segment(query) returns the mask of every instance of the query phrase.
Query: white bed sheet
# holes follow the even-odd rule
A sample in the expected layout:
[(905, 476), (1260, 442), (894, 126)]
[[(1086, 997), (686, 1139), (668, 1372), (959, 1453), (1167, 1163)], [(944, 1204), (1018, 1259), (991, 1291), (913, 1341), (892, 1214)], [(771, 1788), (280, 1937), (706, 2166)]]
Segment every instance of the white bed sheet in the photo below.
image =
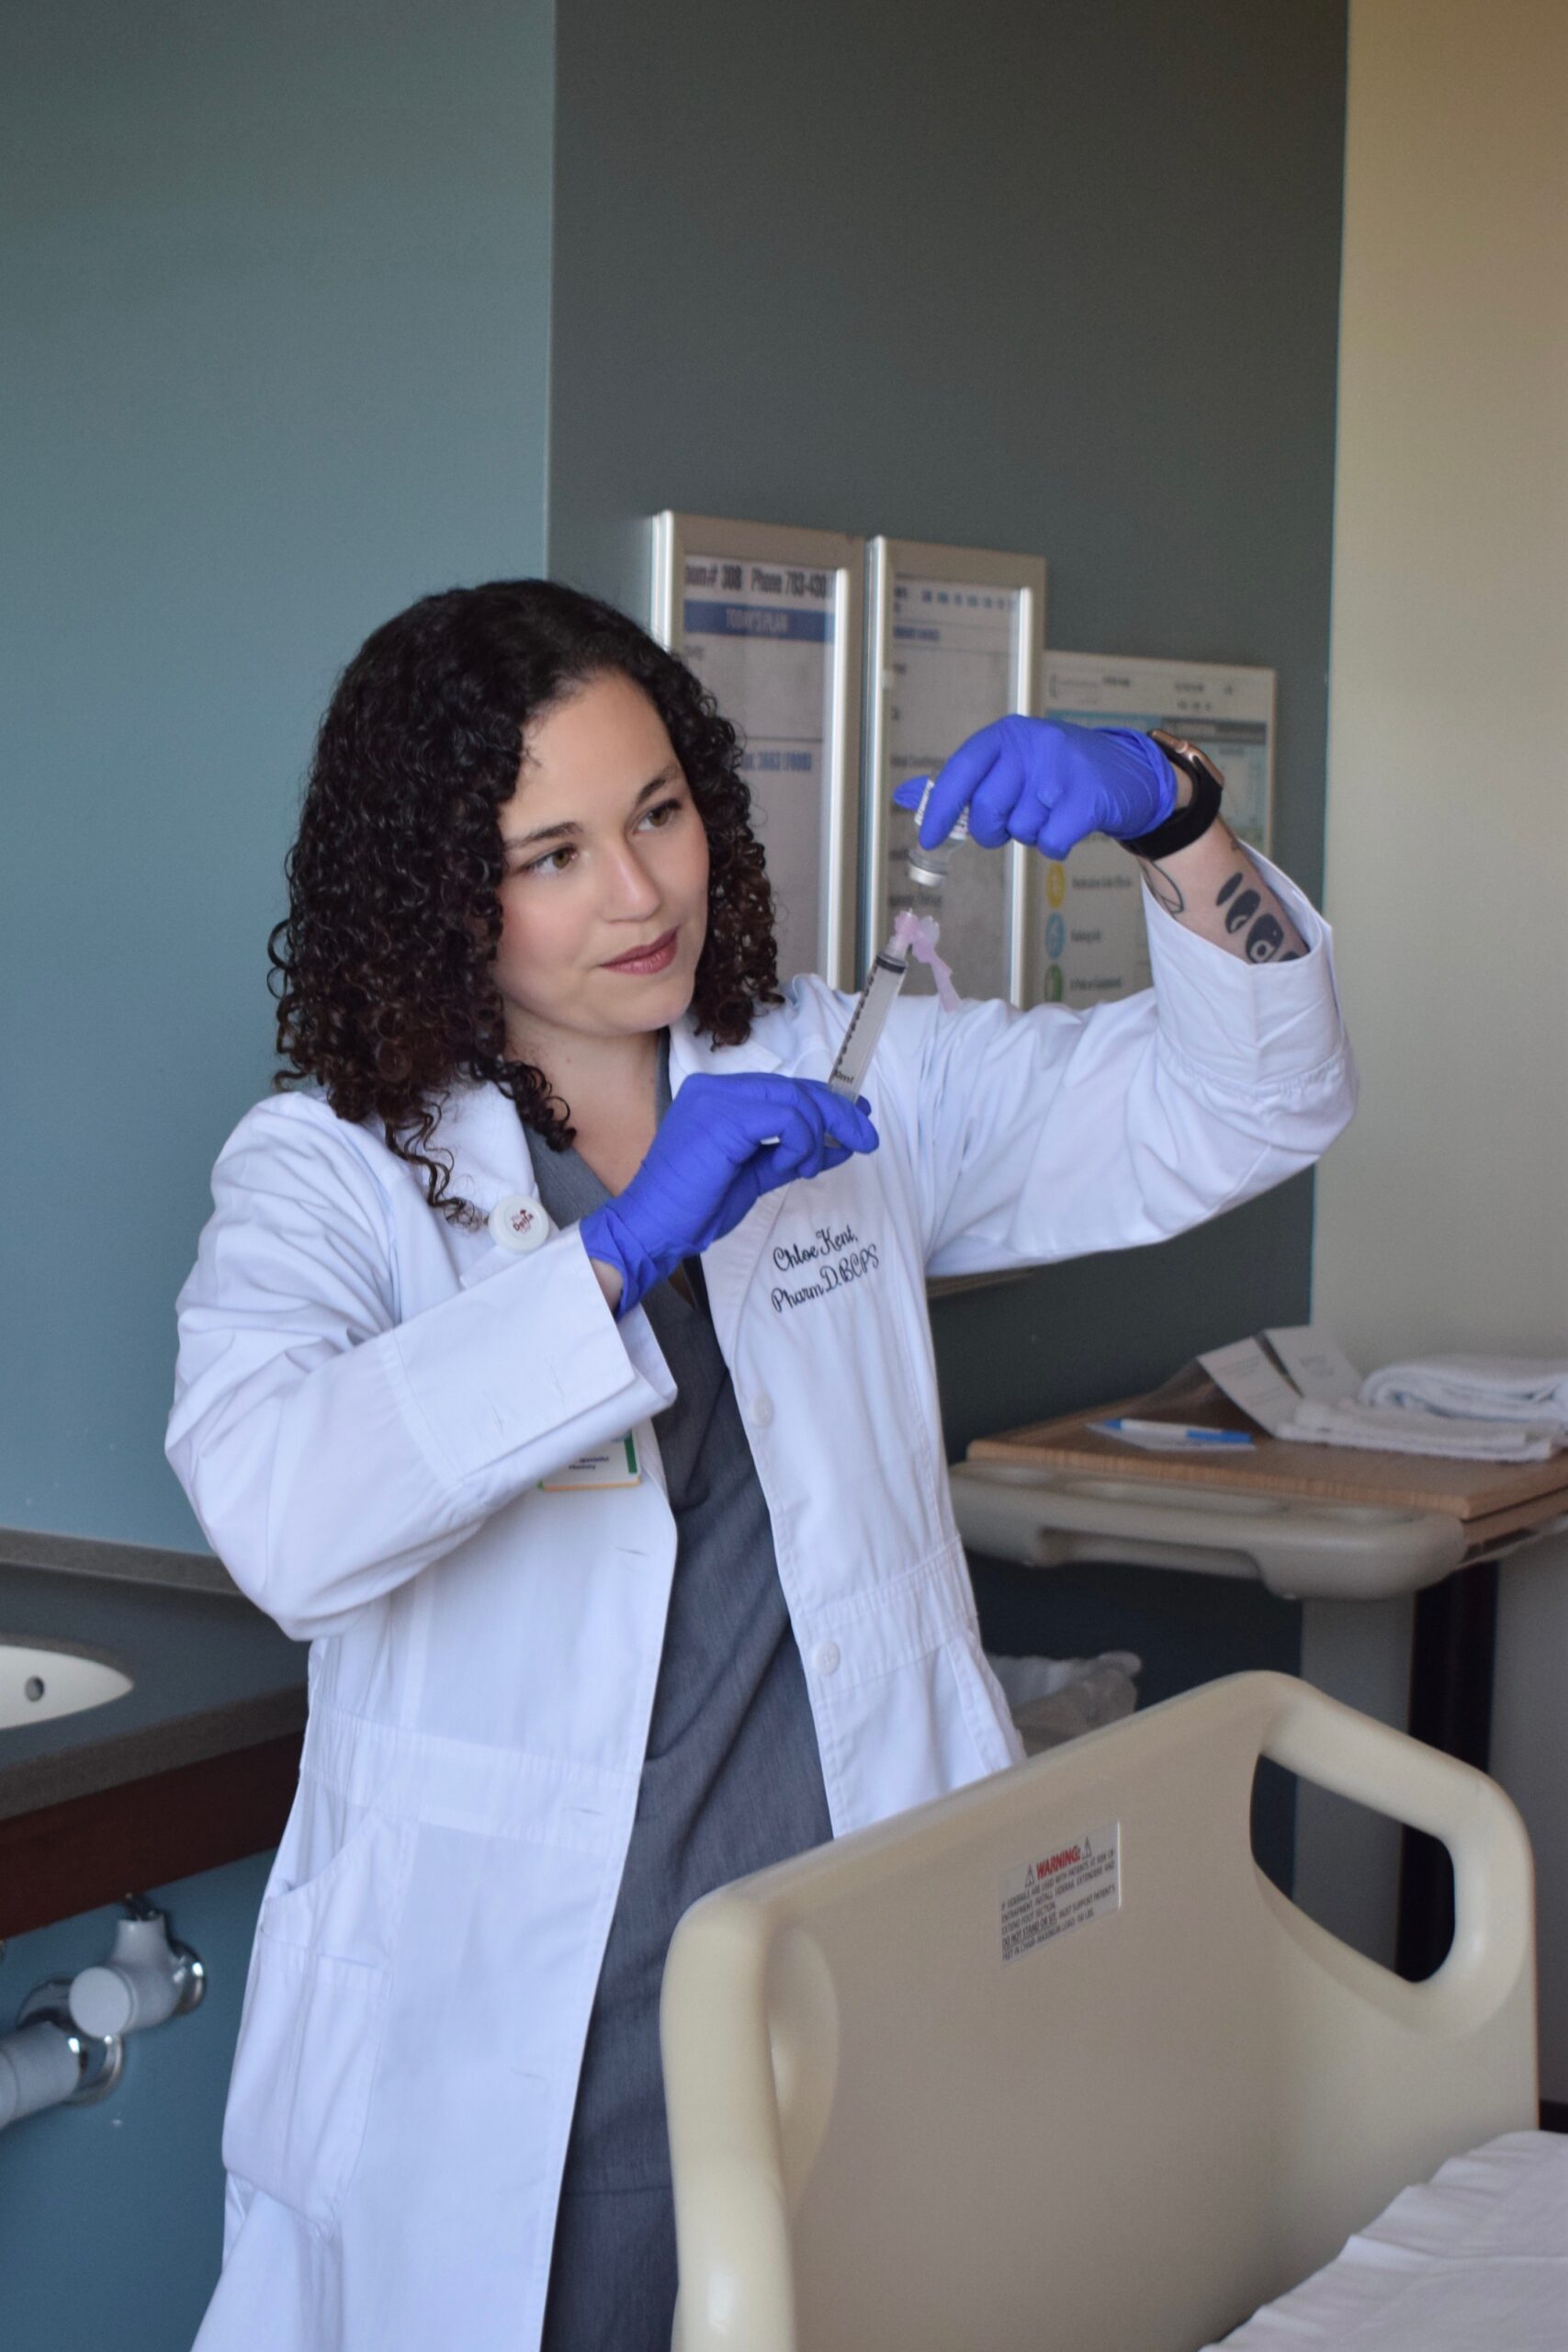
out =
[(1351, 2239), (1336, 2260), (1225, 2337), (1224, 2352), (1564, 2352), (1568, 2345), (1568, 2135), (1519, 2131), (1445, 2163), (1431, 2182), (1403, 2190), (1376, 2222)]

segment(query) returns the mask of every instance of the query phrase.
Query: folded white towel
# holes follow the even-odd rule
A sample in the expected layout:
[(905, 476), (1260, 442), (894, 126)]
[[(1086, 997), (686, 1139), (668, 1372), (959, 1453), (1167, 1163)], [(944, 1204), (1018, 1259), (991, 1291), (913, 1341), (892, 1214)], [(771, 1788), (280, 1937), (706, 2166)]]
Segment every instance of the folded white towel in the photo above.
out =
[(1551, 1423), (1568, 1430), (1568, 1360), (1536, 1360), (1455, 1354), (1394, 1363), (1374, 1373), (1361, 1385), (1360, 1398), (1366, 1406), (1415, 1408), (1434, 1413), (1506, 1422)]
[(1364, 1404), (1328, 1404), (1304, 1399), (1294, 1408), (1288, 1424), (1275, 1433), (1292, 1440), (1456, 1459), (1527, 1463), (1545, 1460), (1568, 1442), (1568, 1435), (1555, 1426), (1462, 1419), (1404, 1408), (1377, 1408)]

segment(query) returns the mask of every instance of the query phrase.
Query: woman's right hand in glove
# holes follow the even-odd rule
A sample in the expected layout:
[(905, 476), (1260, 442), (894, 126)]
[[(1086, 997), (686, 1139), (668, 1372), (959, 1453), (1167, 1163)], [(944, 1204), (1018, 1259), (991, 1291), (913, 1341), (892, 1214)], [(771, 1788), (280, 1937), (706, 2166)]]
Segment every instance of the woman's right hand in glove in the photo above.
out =
[(879, 1140), (863, 1097), (857, 1104), (833, 1093), (822, 1081), (754, 1072), (689, 1077), (675, 1096), (639, 1169), (623, 1193), (586, 1216), (578, 1228), (589, 1256), (621, 1276), (617, 1316), (626, 1314), (653, 1284), (736, 1226), (763, 1193), (841, 1165), (852, 1153), (874, 1150)]

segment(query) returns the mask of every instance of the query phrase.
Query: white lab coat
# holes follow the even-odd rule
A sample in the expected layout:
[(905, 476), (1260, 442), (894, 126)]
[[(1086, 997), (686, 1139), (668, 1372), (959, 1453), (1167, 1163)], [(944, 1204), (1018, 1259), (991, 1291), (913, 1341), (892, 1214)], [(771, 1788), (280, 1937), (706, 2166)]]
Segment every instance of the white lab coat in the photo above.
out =
[[(243, 1119), (214, 1171), (215, 1211), (180, 1302), (180, 1362), (168, 1451), (214, 1547), (251, 1599), (313, 1648), (301, 1784), (261, 1910), (222, 2142), (230, 2178), (224, 2271), (199, 2339), (200, 2352), (534, 2352), (542, 2319), (558, 2191), (590, 2008), (633, 1819), (676, 1548), (650, 1422), (674, 1391), (645, 1314), (613, 1320), (574, 1231), (520, 1259), (441, 1218), (378, 1136), (299, 1093), (265, 1102)], [(1314, 950), (1302, 961), (1253, 969), (1149, 911), (1157, 989), (1089, 1013), (901, 1003), (868, 1080), (882, 1146), (819, 1179), (770, 1193), (704, 1258), (713, 1315), (769, 1505), (780, 1576), (806, 1671), (835, 1832), (851, 1830), (1018, 1760), (1021, 1751), (984, 1654), (947, 1488), (924, 1279), (1157, 1240), (1253, 1195), (1309, 1164), (1348, 1120), (1355, 1089), (1321, 925), (1291, 892)], [(682, 1023), (672, 1035), (671, 1087), (698, 1069), (825, 1075), (843, 1030), (844, 1000), (806, 978), (739, 1049), (714, 1050)], [(536, 1192), (525, 1130), (494, 1089), (461, 1090), (440, 1123), (458, 1192), (486, 1213), (503, 1193)], [(539, 1481), (631, 1429), (646, 1471), (632, 1488), (547, 1493)]]

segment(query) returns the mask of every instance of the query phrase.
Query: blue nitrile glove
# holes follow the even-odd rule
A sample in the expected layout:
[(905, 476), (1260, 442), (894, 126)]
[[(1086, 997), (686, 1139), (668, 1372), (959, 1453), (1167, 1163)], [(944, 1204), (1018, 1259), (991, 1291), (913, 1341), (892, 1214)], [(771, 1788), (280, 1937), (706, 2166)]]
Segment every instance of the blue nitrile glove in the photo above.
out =
[(589, 1255), (619, 1270), (624, 1286), (616, 1315), (623, 1315), (686, 1257), (697, 1254), (737, 1225), (761, 1193), (842, 1164), (853, 1151), (874, 1151), (879, 1141), (864, 1100), (852, 1104), (819, 1081), (754, 1072), (691, 1076), (675, 1096), (639, 1169), (623, 1193), (581, 1219), (579, 1231)]
[[(1032, 844), (1051, 859), (1064, 859), (1079, 840), (1095, 831), (1130, 840), (1158, 827), (1175, 808), (1178, 786), (1175, 772), (1150, 737), (1130, 729), (1089, 728), (1012, 715), (988, 725), (965, 741), (942, 768), (919, 828), (919, 842), (930, 849), (943, 839), (966, 807), (972, 839), (989, 849), (1012, 840)], [(894, 790), (893, 800), (906, 809), (918, 807), (926, 780), (914, 777)]]

